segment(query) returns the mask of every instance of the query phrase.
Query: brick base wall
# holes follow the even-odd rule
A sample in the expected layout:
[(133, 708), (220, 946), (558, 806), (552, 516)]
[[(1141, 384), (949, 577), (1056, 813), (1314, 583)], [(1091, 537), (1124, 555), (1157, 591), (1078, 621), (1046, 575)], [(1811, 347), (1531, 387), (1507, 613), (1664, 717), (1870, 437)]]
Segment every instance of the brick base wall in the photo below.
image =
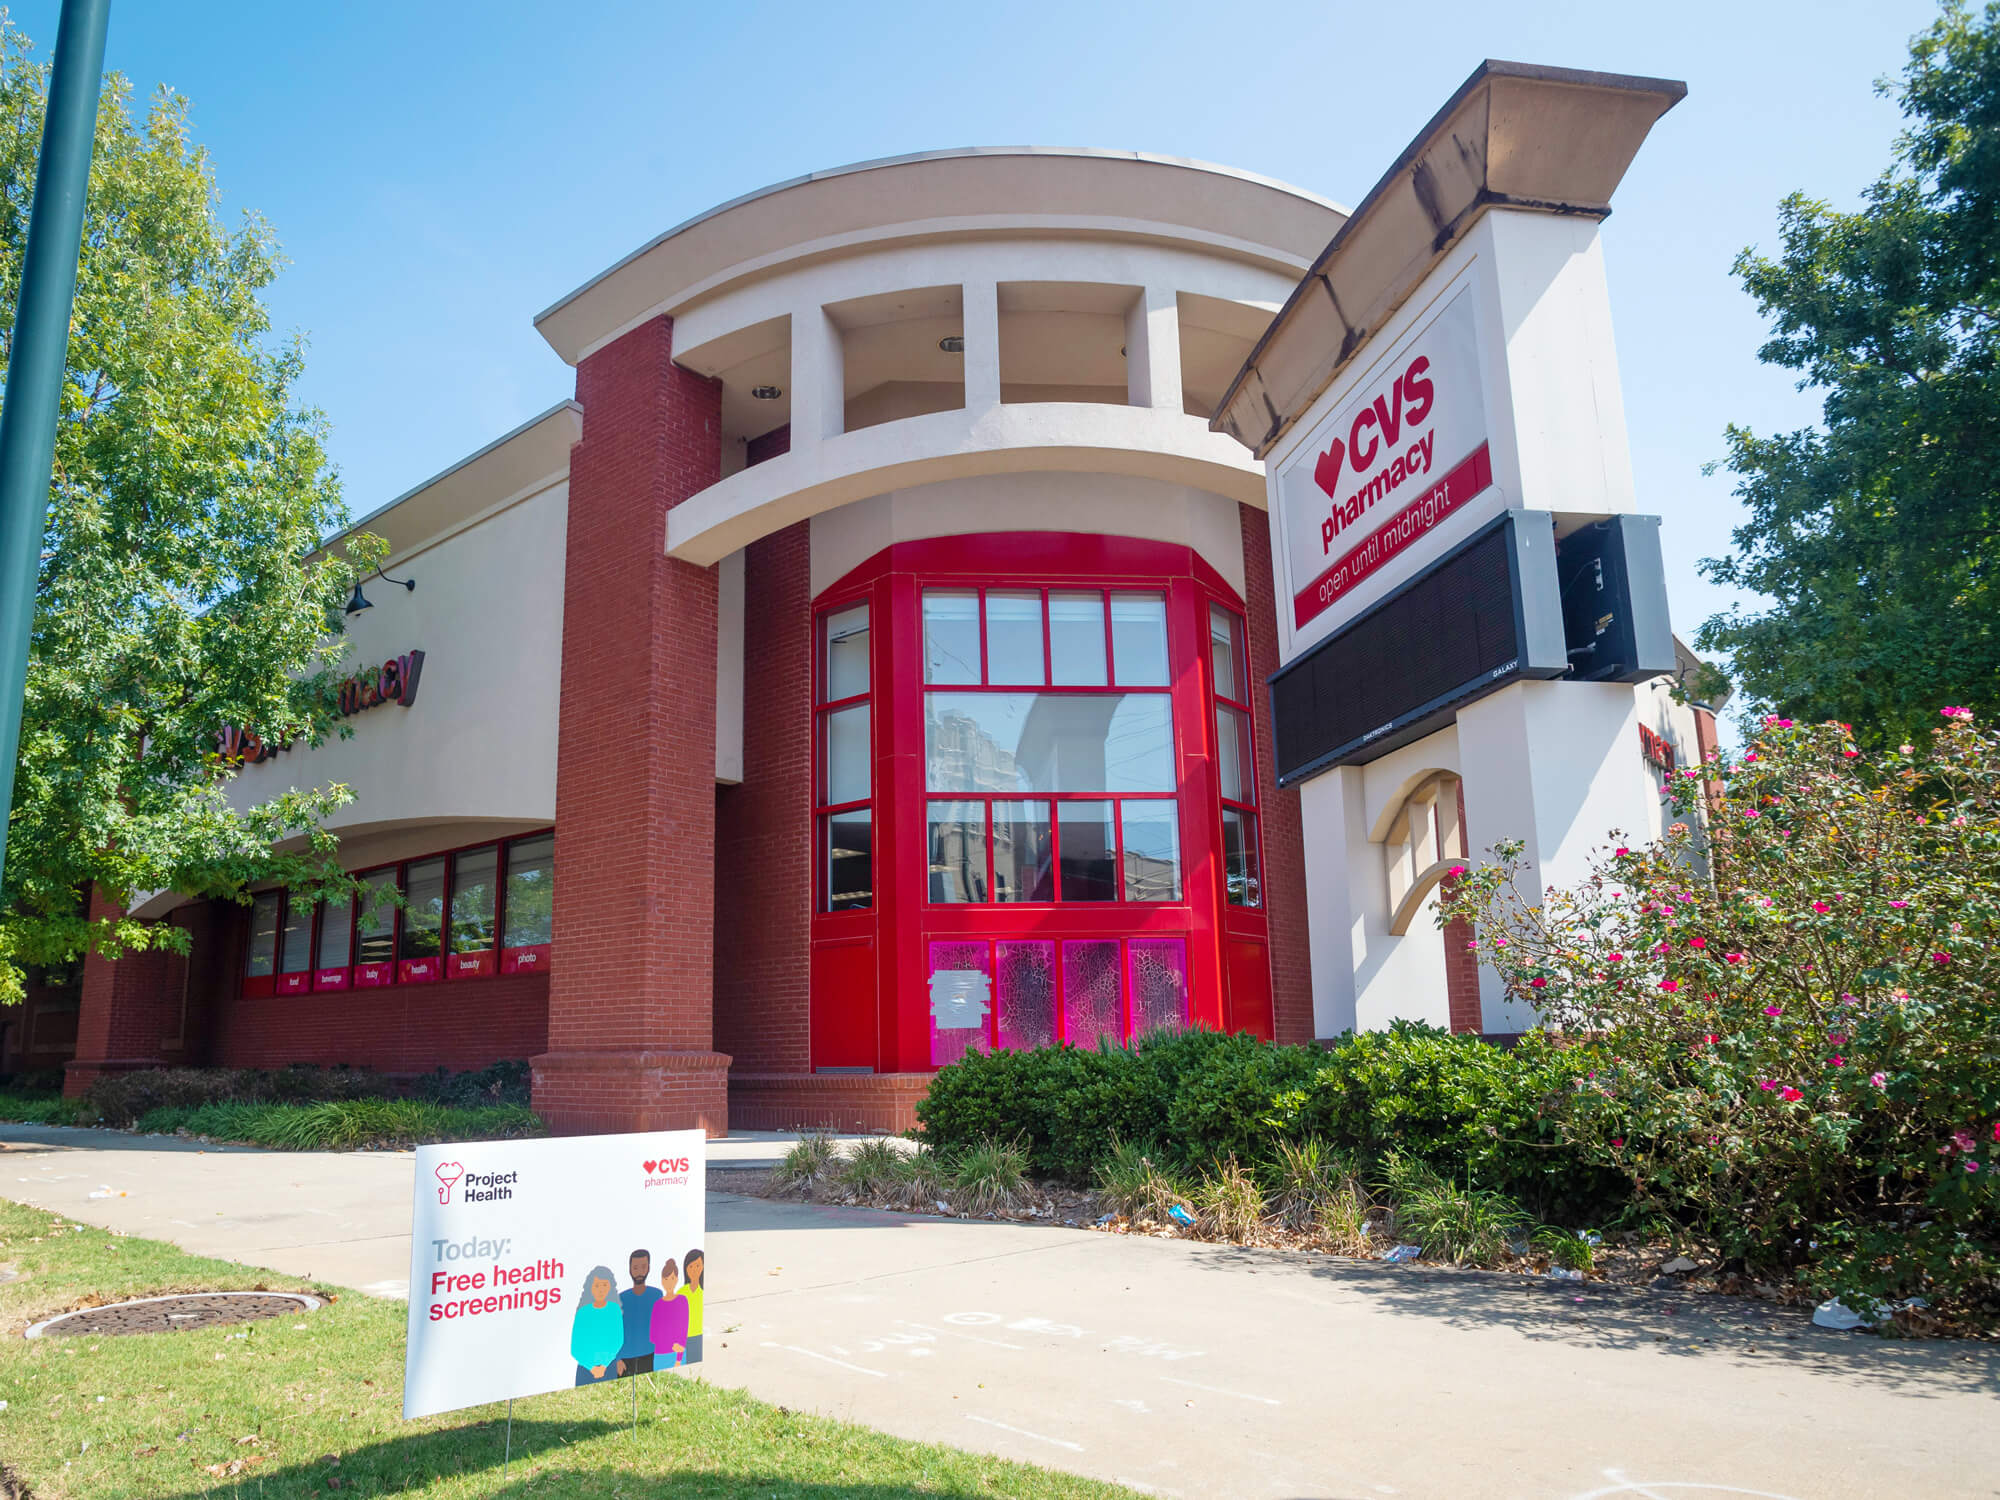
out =
[(546, 972), (459, 981), (289, 996), (228, 999), (215, 1006), (212, 1044), (205, 1059), (212, 1066), (273, 1068), (293, 1063), (347, 1064), (394, 1073), (476, 1070), (502, 1060), (531, 1058), (546, 1050), (550, 976)]
[(547, 1053), (532, 1060), (532, 1091), (535, 1108), (556, 1134), (595, 1134), (697, 1128), (712, 1136), (727, 1135), (730, 1119), (727, 1085), (729, 1056), (714, 1052), (622, 1051)]
[(932, 1075), (928, 1073), (787, 1075), (732, 1073), (729, 1079), (730, 1120), (739, 1130), (787, 1130), (817, 1128), (856, 1133), (899, 1133), (916, 1127), (915, 1106), (925, 1097)]

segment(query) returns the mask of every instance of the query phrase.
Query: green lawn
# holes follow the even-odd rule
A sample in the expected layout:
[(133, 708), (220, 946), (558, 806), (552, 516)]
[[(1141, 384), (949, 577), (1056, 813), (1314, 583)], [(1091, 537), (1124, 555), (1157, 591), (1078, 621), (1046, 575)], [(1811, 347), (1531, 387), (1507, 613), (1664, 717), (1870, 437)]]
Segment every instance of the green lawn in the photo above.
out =
[[(639, 1429), (631, 1432), (630, 1385), (591, 1388), (516, 1401), (511, 1476), (502, 1482), (503, 1408), (482, 1408), (404, 1424), (400, 1419), (405, 1305), (183, 1253), (168, 1244), (73, 1227), (43, 1211), (0, 1200), (0, 1262), (19, 1267), (20, 1279), (0, 1286), (0, 1457), (15, 1483), (42, 1500), (150, 1497), (380, 1496), (783, 1497), (787, 1500), (882, 1500), (917, 1495), (1054, 1497), (1131, 1495), (1128, 1490), (939, 1446), (906, 1442), (851, 1425), (786, 1411), (701, 1382), (666, 1376), (639, 1384)], [(26, 1325), (91, 1297), (108, 1301), (169, 1290), (259, 1288), (314, 1291), (333, 1300), (318, 1312), (199, 1332), (119, 1337), (23, 1340)]]

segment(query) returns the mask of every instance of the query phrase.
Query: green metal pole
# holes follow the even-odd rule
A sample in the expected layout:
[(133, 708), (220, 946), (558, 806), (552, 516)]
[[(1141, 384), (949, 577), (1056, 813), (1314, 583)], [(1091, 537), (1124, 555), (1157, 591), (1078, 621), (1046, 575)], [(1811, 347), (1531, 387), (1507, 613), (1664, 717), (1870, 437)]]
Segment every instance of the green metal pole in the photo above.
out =
[(0, 407), (0, 872), (3, 876), (41, 551), (44, 537), (56, 431), (94, 137), (110, 0), (63, 0), (3, 403)]

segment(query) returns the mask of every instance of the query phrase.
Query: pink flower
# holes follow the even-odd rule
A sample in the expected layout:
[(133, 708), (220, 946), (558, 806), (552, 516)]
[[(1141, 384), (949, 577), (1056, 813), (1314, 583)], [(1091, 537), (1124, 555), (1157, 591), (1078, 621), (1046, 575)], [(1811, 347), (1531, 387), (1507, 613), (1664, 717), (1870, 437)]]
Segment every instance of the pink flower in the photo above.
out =
[(1731, 952), (1725, 954), (1725, 961), (1731, 964), (1739, 964), (1745, 961), (1745, 955), (1740, 952)]
[(1538, 989), (1545, 988), (1547, 984), (1547, 980), (1541, 977), (1537, 977), (1530, 980), (1530, 987)]
[(1886, 1087), (1886, 1074), (1878, 1070), (1870, 1076), (1869, 1082), (1878, 1090)]
[(1743, 810), (1743, 817), (1747, 819), (1754, 819), (1760, 816), (1759, 810), (1752, 808)]
[(1616, 849), (1615, 854), (1618, 856), (1625, 856), (1629, 855), (1631, 851), (1628, 847), (1621, 846)]
[(1753, 762), (1759, 759), (1758, 754), (1754, 751), (1745, 754), (1744, 759), (1745, 762)]
[(1712, 1046), (1718, 1043), (1720, 1039), (1718, 1034), (1705, 1034), (1702, 1039), (1704, 1045)]
[(1996, 1121), (1993, 1126), (1993, 1139), (2000, 1142), (2000, 1121)]
[(1907, 756), (1913, 754), (1913, 745), (1906, 743), (1899, 746), (1898, 753)]
[(1858, 758), (1859, 753), (1856, 749), (1848, 748), (1843, 750), (1842, 754), (1844, 758)]
[(1773, 1091), (1778, 1089), (1782, 1086), (1777, 1080), (1766, 1080), (1760, 1082), (1759, 1086), (1762, 1091)]
[(1497, 948), (1504, 948), (1508, 946), (1508, 940), (1503, 937), (1494, 939), (1494, 946)]
[(1608, 957), (1608, 961), (1614, 963), (1623, 961), (1625, 956), (1622, 952), (1614, 951)]
[(1976, 1160), (1968, 1159), (1964, 1163), (1964, 1169), (1969, 1173), (1975, 1173), (1980, 1170), (1980, 1165)]
[(1961, 706), (1947, 706), (1940, 710), (1942, 716), (1949, 718), (1971, 718), (1973, 714), (1971, 709)]
[(1951, 956), (1947, 953), (1939, 951), (1931, 955), (1933, 960), (1941, 966), (1948, 965), (1951, 961)]
[(1455, 865), (1447, 873), (1448, 878), (1462, 875), (1466, 873), (1466, 867), (1462, 865)]
[(1952, 1141), (1959, 1150), (1969, 1152), (1976, 1148), (1976, 1141), (1968, 1131), (1960, 1130), (1953, 1132)]
[(1811, 904), (1813, 911), (1820, 913), (1825, 913), (1831, 910), (1830, 904), (1820, 901), (1816, 901)]
[(1706, 938), (1696, 937), (1689, 939), (1688, 946), (1693, 949), (1700, 950), (1706, 947)]
[(1831, 1043), (1837, 1046), (1843, 1045), (1847, 1042), (1848, 1038), (1845, 1033), (1837, 1032), (1831, 1032), (1828, 1039)]
[(1830, 1066), (1837, 1068), (1845, 1066), (1845, 1058), (1837, 1053), (1828, 1060)]
[(1670, 992), (1677, 992), (1680, 987), (1679, 981), (1672, 979), (1668, 979), (1660, 982), (1659, 987), (1662, 991)]
[(1794, 1087), (1786, 1087), (1781, 1092), (1781, 1099), (1790, 1102), (1795, 1102), (1803, 1097), (1802, 1091)]
[(1905, 909), (1911, 904), (1905, 900), (1893, 900), (1888, 903), (1893, 909)]
[(1614, 1149), (1619, 1149), (1623, 1147), (1625, 1143), (1624, 1138), (1621, 1137), (1617, 1138), (1613, 1138), (1610, 1143)]
[(1782, 1014), (1782, 1005), (1775, 1004), (1765, 1007), (1763, 1013), (1768, 1017), (1776, 1018)]

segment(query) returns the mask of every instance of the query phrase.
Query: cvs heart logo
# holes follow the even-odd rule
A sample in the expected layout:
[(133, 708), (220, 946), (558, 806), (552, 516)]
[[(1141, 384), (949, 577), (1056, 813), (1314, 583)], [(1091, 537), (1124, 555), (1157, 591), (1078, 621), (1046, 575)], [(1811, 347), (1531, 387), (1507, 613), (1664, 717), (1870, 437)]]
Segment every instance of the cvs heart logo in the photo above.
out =
[(1335, 496), (1341, 471), (1346, 455), (1346, 445), (1340, 438), (1335, 438), (1328, 449), (1320, 455), (1315, 466), (1314, 477), (1316, 483), (1328, 496)]
[(655, 1171), (657, 1164), (657, 1160), (647, 1160), (642, 1163), (644, 1169), (647, 1174), (651, 1174)]

